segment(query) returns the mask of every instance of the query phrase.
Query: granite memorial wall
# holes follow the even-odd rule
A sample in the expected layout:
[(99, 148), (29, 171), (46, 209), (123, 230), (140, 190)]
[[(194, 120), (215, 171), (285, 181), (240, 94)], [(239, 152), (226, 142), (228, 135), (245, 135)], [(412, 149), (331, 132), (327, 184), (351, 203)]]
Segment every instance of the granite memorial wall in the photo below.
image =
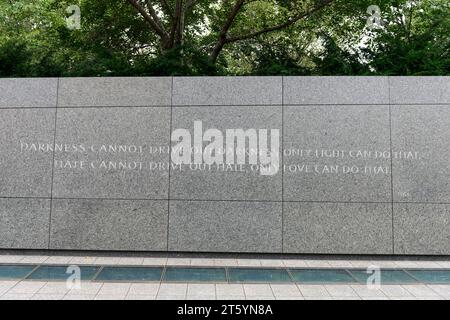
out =
[[(450, 77), (174, 77), (150, 78), (66, 78), (0, 79), (0, 249), (21, 249), (284, 253), (434, 255), (450, 255)], [(278, 132), (277, 149), (279, 160), (276, 172), (262, 175), (258, 164), (175, 164), (171, 156), (176, 143), (172, 134), (177, 128), (193, 134), (193, 141), (203, 148), (216, 137), (197, 142), (211, 132), (225, 136), (230, 129)], [(195, 132), (194, 123), (201, 124), (201, 132)]]

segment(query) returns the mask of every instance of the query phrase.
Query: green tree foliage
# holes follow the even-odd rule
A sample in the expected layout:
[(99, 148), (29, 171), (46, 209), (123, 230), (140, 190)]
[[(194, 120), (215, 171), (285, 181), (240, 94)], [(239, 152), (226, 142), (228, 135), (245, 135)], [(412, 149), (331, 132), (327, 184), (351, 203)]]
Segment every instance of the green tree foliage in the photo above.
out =
[(384, 16), (385, 28), (375, 30), (369, 43), (369, 48), (365, 53), (365, 57), (369, 62), (375, 73), (386, 75), (450, 75), (450, 2), (442, 1), (413, 1), (406, 4), (401, 4), (395, 7)]
[[(450, 66), (449, 54), (450, 4), (447, 0), (212, 0), (0, 0), (0, 77), (50, 76), (215, 75), (448, 75)], [(81, 30), (69, 30), (66, 26), (66, 8), (73, 3), (81, 7)], [(366, 10), (372, 4), (381, 8), (382, 26), (372, 29), (366, 26), (369, 15)]]

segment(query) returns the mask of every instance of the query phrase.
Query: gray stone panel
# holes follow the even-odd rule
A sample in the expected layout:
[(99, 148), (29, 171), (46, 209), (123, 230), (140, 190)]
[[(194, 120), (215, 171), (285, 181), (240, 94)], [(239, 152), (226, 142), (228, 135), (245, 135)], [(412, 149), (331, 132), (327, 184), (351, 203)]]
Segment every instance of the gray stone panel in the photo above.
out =
[[(247, 158), (246, 165), (230, 171), (223, 170), (224, 167), (213, 165), (205, 170), (197, 170), (197, 166), (182, 165), (181, 169), (177, 168), (171, 171), (170, 186), (171, 199), (210, 200), (282, 200), (282, 179), (281, 170), (273, 175), (261, 175), (260, 171), (250, 165)], [(280, 149), (281, 147), (281, 107), (271, 106), (243, 107), (229, 106), (225, 108), (219, 107), (177, 107), (173, 108), (172, 130), (181, 128), (189, 130), (193, 138), (194, 121), (202, 121), (203, 131), (213, 128), (221, 130), (225, 147), (226, 129), (269, 129), (278, 129), (280, 137)], [(173, 142), (171, 146), (176, 146), (177, 142)]]
[(361, 76), (357, 77), (317, 77), (313, 76), (311, 77), (284, 77), (284, 104), (292, 105), (337, 104), (389, 104), (389, 90), (387, 77), (365, 77)]
[(173, 80), (173, 105), (282, 105), (282, 77), (175, 77)]
[(394, 152), (400, 152), (404, 155), (409, 155), (413, 157), (401, 159), (394, 157), (393, 162), (393, 173), (394, 201), (405, 202), (443, 202), (450, 203), (450, 169), (449, 165), (450, 153), (450, 106), (440, 106), (422, 105), (420, 106), (392, 106), (392, 143)]
[[(167, 78), (122, 78), (0, 79), (0, 249), (120, 250), (127, 251), (168, 251), (327, 254), (450, 255), (450, 96), (449, 77), (185, 77)], [(194, 121), (202, 120), (204, 129), (219, 129), (225, 135), (226, 129), (280, 129), (280, 146), (284, 147), (283, 168), (273, 176), (264, 175), (248, 166), (194, 170), (185, 164), (182, 171), (172, 165), (169, 180), (170, 136), (172, 130), (183, 128), (193, 133)]]
[(169, 228), (169, 251), (228, 252), (281, 252), (282, 232), (282, 203), (260, 202), (208, 201), (170, 201)]
[(289, 253), (357, 254), (392, 254), (392, 214), (391, 204), (349, 203), (292, 203), (284, 203), (284, 212), (283, 216), (284, 222), (284, 252)]
[(53, 154), (52, 150), (54, 138), (55, 108), (51, 109), (4, 109), (0, 110), (0, 145), (1, 149), (0, 156), (0, 197), (50, 197), (51, 189), (52, 161)]
[(284, 200), (291, 201), (386, 202), (391, 201), (391, 165), (389, 155), (390, 148), (389, 125), (389, 106), (289, 106), (284, 109), (284, 154), (283, 161), (285, 166), (284, 179)]
[(390, 85), (390, 100), (392, 104), (450, 104), (450, 84), (449, 77), (429, 76), (431, 77), (406, 77), (389, 77)]
[(160, 78), (156, 77), (117, 77), (115, 78), (60, 78), (58, 94), (58, 106), (68, 107), (111, 106), (150, 106), (171, 105), (171, 78), (167, 77)]
[(394, 224), (395, 254), (422, 255), (450, 255), (450, 204), (394, 204)]
[(48, 249), (49, 231), (50, 199), (29, 199), (23, 198), (19, 199), (15, 198), (0, 198), (0, 248), (5, 249)]
[(56, 107), (57, 95), (57, 86), (58, 78), (39, 78), (27, 79), (11, 78), (9, 79), (0, 79), (0, 108), (38, 107)]
[(102, 250), (161, 251), (167, 249), (167, 215), (168, 205), (167, 201), (129, 200), (120, 201), (114, 200), (80, 200), (74, 199), (68, 200), (58, 199), (53, 201), (51, 224), (51, 234), (50, 249), (91, 250)]
[[(169, 174), (168, 170), (169, 154), (168, 149), (170, 133), (170, 108), (150, 107), (138, 108), (64, 108), (58, 110), (56, 146), (60, 148), (55, 150), (55, 160), (53, 196), (63, 198), (99, 198), (140, 199), (167, 199)], [(154, 148), (165, 147), (167, 151), (157, 152), (150, 152)], [(81, 161), (85, 161), (82, 169)]]

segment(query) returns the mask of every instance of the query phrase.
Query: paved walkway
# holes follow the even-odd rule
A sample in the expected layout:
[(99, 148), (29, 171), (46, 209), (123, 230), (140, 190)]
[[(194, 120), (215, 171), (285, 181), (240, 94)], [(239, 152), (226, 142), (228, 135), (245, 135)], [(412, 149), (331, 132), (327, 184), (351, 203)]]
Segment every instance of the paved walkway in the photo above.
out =
[(234, 299), (241, 300), (270, 300), (274, 299), (287, 300), (362, 300), (415, 300), (419, 299), (450, 300), (450, 285), (385, 285), (378, 289), (369, 289), (363, 285), (310, 285), (280, 284), (195, 284), (179, 283), (175, 284), (145, 283), (110, 283), (92, 282), (82, 283), (81, 288), (68, 290), (64, 282), (16, 281), (0, 281), (0, 300), (43, 300), (134, 300), (230, 300)]
[(162, 265), (185, 266), (205, 266), (268, 267), (295, 267), (300, 268), (304, 267), (317, 268), (366, 268), (371, 265), (375, 265), (381, 268), (435, 268), (450, 269), (450, 257), (444, 258), (427, 259), (421, 258), (383, 258), (371, 257), (370, 259), (358, 258), (327, 258), (323, 257), (311, 258), (244, 258), (240, 257), (234, 258), (227, 258), (189, 257), (185, 255), (182, 257), (174, 257), (169, 254), (165, 256), (161, 255), (148, 257), (103, 256), (97, 255), (82, 256), (78, 255), (12, 255), (0, 253), (0, 263), (31, 264), (69, 264), (92, 265), (133, 265), (156, 266)]
[[(78, 299), (82, 300), (129, 299), (169, 300), (200, 299), (231, 299), (248, 300), (271, 299), (287, 299), (310, 300), (327, 299), (340, 300), (344, 299), (369, 300), (425, 299), (450, 300), (450, 285), (427, 285), (423, 284), (383, 285), (378, 288), (369, 288), (365, 285), (355, 284), (314, 285), (294, 284), (258, 284), (188, 283), (143, 283), (81, 282), (81, 288), (68, 289), (65, 282), (29, 281), (6, 281), (0, 281), (0, 300), (15, 299), (32, 299), (59, 300)], [(2, 253), (0, 257), (0, 264), (60, 264), (83, 265), (174, 266), (280, 267), (301, 268), (366, 268), (370, 265), (375, 265), (381, 268), (395, 268), (450, 269), (450, 258), (428, 259), (417, 259), (407, 258), (385, 259), (374, 257), (361, 259), (357, 258), (293, 258), (289, 257), (275, 258), (248, 258), (244, 256), (212, 258), (185, 255), (178, 257), (171, 255), (147, 256), (142, 257), (110, 256), (44, 255), (12, 255)]]

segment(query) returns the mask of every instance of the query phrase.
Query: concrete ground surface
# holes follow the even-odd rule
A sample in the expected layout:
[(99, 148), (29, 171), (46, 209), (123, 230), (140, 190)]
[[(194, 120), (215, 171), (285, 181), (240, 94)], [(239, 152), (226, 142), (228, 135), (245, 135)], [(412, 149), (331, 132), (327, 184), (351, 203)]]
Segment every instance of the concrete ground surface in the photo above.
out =
[[(359, 284), (311, 284), (239, 284), (217, 283), (171, 283), (149, 282), (145, 283), (127, 282), (81, 282), (80, 288), (68, 288), (64, 281), (0, 280), (0, 300), (160, 300), (265, 300), (269, 299), (294, 300), (416, 300), (450, 300), (450, 285), (411, 284), (393, 285), (383, 285), (374, 288)], [(253, 256), (212, 256), (184, 255), (134, 256), (113, 255), (21, 254), (12, 254), (1, 252), (0, 257), (0, 264), (50, 264), (91, 265), (152, 266), (196, 266), (257, 267), (324, 268), (366, 268), (371, 265), (386, 268), (398, 269), (405, 268), (436, 269), (450, 269), (450, 257), (428, 258), (391, 257), (387, 258), (373, 257), (307, 257), (285, 256), (281, 257)]]

